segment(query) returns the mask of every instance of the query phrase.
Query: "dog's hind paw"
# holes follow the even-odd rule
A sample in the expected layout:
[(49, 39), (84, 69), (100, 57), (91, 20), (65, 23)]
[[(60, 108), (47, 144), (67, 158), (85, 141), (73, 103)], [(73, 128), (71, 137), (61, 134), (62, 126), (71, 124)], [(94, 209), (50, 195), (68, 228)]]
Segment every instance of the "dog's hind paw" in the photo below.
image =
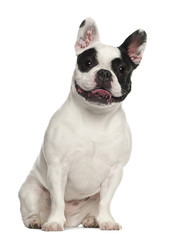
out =
[(41, 229), (42, 226), (40, 217), (36, 215), (32, 215), (32, 216), (25, 220), (24, 221), (25, 226), (29, 228), (36, 229)]
[(83, 220), (82, 225), (86, 228), (98, 228), (99, 226), (95, 217), (93, 216), (88, 216)]

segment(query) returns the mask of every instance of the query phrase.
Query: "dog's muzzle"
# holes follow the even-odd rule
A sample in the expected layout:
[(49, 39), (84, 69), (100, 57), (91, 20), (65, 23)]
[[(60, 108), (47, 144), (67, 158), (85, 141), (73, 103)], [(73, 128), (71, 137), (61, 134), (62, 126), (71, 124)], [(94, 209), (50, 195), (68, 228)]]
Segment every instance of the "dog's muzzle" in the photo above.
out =
[(108, 105), (114, 102), (119, 102), (123, 101), (128, 94), (128, 93), (123, 94), (121, 97), (114, 97), (111, 93), (111, 88), (112, 76), (111, 72), (105, 69), (102, 69), (97, 72), (95, 80), (96, 84), (95, 88), (90, 91), (86, 91), (83, 89), (75, 82), (75, 86), (78, 93), (80, 95), (86, 99), (87, 101), (92, 102), (99, 104), (106, 104)]

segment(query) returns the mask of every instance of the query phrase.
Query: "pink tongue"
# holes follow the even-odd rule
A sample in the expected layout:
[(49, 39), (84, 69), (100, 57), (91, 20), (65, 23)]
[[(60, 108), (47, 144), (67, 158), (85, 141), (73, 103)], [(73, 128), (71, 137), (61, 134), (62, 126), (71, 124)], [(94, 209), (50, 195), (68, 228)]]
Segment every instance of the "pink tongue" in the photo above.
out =
[(96, 95), (104, 97), (110, 100), (109, 101), (111, 100), (111, 94), (107, 91), (103, 89), (95, 89), (97, 90), (93, 90), (91, 93), (94, 95), (98, 94)]

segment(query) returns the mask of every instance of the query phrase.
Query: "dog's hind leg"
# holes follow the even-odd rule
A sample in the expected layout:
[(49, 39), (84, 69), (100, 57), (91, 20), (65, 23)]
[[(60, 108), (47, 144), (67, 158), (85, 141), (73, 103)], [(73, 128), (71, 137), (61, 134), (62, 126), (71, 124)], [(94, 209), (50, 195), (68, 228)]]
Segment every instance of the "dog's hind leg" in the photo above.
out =
[(28, 177), (22, 186), (19, 192), (20, 206), (21, 213), (22, 215), (22, 219), (25, 226), (31, 228), (41, 228), (42, 226), (49, 214), (50, 202), (49, 194), (45, 188), (40, 184), (38, 180), (31, 176), (28, 176)]
[(83, 219), (82, 223), (83, 227), (88, 228), (98, 228), (99, 226), (97, 221), (97, 217), (99, 212), (99, 207), (100, 195), (99, 193), (95, 195), (90, 198), (90, 207), (88, 215)]
[(95, 228), (93, 227), (98, 227), (98, 224), (96, 218), (98, 215), (98, 210), (100, 198), (99, 193), (93, 196), (86, 198), (82, 200), (75, 200), (68, 202), (66, 202), (65, 207), (65, 211), (66, 221), (65, 225), (66, 227), (77, 226), (81, 224), (85, 227), (90, 227)]

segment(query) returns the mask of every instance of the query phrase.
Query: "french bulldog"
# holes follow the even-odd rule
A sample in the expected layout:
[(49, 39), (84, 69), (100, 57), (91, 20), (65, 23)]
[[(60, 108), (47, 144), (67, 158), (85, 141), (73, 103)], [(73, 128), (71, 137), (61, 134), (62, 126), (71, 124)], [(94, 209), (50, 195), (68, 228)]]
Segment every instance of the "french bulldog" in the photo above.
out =
[(34, 165), (25, 181), (21, 187), (19, 193), (22, 219), (26, 227), (33, 228), (40, 228), (45, 231), (62, 231), (66, 227), (73, 227), (81, 224), (85, 227), (98, 227), (103, 230), (120, 230), (121, 226), (112, 216), (110, 210), (110, 206), (112, 198), (117, 188), (121, 181), (123, 173), (123, 169), (129, 159), (131, 151), (131, 135), (125, 114), (122, 108), (122, 102), (131, 91), (131, 76), (133, 71), (140, 64), (146, 44), (147, 36), (144, 30), (137, 30), (132, 34), (118, 47), (108, 46), (101, 43), (99, 39), (99, 34), (96, 24), (93, 19), (87, 18), (80, 25), (75, 46), (77, 61), (72, 80), (71, 90), (67, 99), (63, 105), (52, 117), (46, 131), (40, 153)]

